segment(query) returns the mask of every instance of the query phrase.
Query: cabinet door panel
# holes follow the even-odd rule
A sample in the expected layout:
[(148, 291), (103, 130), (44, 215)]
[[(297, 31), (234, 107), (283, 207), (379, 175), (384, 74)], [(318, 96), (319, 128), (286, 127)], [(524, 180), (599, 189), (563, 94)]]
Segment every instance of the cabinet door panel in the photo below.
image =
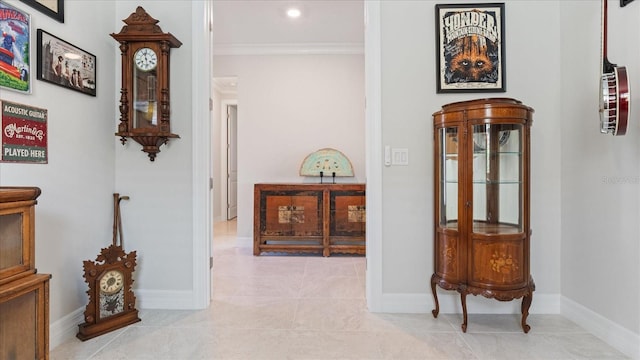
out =
[(322, 235), (322, 215), (321, 211), (322, 193), (320, 192), (316, 194), (306, 195), (267, 195), (266, 200), (266, 207), (261, 215), (265, 218), (261, 232), (264, 235), (314, 236), (318, 236)]
[(331, 213), (330, 220), (330, 236), (364, 236), (365, 232), (366, 222), (365, 224), (366, 217), (365, 200), (364, 191), (332, 191), (330, 197), (330, 209)]
[(436, 236), (437, 236), (435, 244), (436, 258), (436, 265), (435, 263), (436, 274), (445, 280), (452, 283), (456, 283), (461, 281), (461, 267), (463, 264), (463, 260), (460, 253), (461, 249), (460, 242), (460, 238), (457, 233), (453, 232), (444, 233), (439, 231)]
[(22, 240), (23, 238), (23, 233), (22, 229), (23, 225), (23, 217), (21, 213), (0, 214), (0, 247), (2, 250), (0, 253), (0, 270), (24, 264)]
[(495, 285), (505, 287), (519, 287), (524, 286), (525, 281), (524, 244), (524, 240), (482, 240), (474, 239), (472, 247), (472, 271), (470, 283), (474, 285)]
[(37, 341), (36, 337), (37, 331), (36, 313), (37, 295), (36, 291), (31, 291), (5, 302), (0, 302), (0, 359), (36, 359)]

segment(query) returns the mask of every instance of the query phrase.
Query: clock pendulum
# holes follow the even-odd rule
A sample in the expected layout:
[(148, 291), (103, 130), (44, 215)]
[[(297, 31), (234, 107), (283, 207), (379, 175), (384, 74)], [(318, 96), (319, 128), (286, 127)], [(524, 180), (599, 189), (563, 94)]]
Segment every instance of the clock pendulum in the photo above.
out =
[(135, 308), (135, 296), (132, 289), (132, 274), (136, 265), (136, 251), (126, 253), (123, 248), (122, 227), (120, 212), (120, 200), (129, 200), (128, 196), (121, 196), (114, 192), (114, 209), (113, 238), (112, 245), (102, 249), (95, 261), (84, 261), (84, 278), (88, 285), (89, 302), (84, 313), (84, 323), (79, 325), (78, 338), (84, 341), (120, 328), (141, 321)]

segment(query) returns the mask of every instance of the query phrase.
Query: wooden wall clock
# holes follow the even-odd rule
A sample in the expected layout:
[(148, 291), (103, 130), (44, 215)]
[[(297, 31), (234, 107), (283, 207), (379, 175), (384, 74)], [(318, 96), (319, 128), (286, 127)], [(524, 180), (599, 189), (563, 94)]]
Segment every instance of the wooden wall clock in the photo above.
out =
[(142, 145), (142, 151), (147, 152), (150, 160), (154, 161), (161, 145), (165, 144), (172, 138), (180, 138), (177, 134), (171, 133), (170, 124), (170, 48), (179, 48), (183, 44), (171, 34), (162, 32), (161, 28), (157, 25), (158, 21), (149, 15), (142, 7), (138, 6), (135, 12), (122, 22), (126, 23), (118, 34), (112, 32), (111, 36), (119, 42), (122, 59), (122, 84), (119, 110), (121, 115), (116, 136), (120, 136), (123, 146), (129, 137)]
[[(102, 249), (95, 261), (84, 261), (84, 277), (89, 287), (88, 291), (89, 301), (84, 313), (85, 323), (79, 325), (79, 331), (76, 336), (84, 341), (92, 338), (140, 321), (135, 305), (135, 296), (132, 289), (133, 280), (132, 275), (136, 265), (136, 251), (126, 253), (122, 246), (122, 235), (119, 206), (119, 202), (129, 197), (121, 197), (116, 193), (114, 197), (114, 232), (112, 245)], [(120, 242), (118, 243), (118, 234), (120, 234)]]

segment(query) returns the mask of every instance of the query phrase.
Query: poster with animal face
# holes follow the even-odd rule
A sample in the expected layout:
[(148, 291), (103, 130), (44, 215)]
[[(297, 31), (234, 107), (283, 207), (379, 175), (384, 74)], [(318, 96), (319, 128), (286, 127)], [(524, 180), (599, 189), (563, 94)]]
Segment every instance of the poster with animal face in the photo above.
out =
[(30, 70), (30, 17), (28, 13), (13, 7), (1, 1), (0, 3), (0, 86), (9, 89), (26, 93), (31, 93)]
[(504, 3), (487, 3), (485, 4), (452, 4), (448, 5), (440, 4), (436, 5), (437, 61), (437, 93), (456, 92), (505, 92), (504, 51)]

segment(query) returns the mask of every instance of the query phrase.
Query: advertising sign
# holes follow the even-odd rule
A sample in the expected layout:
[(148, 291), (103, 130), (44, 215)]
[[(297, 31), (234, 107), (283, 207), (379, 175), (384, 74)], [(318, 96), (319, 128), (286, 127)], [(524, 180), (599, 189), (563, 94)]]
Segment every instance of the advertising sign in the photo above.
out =
[(47, 163), (48, 159), (47, 143), (48, 139), (47, 134), (47, 122), (48, 110), (6, 101), (0, 101), (1, 110), (2, 138), (2, 145), (0, 162), (37, 163)]

